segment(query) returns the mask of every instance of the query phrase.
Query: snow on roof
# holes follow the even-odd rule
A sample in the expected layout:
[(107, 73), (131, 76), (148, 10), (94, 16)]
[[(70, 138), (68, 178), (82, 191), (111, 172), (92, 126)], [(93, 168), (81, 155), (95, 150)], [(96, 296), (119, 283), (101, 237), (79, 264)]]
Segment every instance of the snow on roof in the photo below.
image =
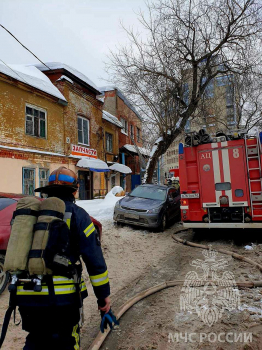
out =
[[(127, 144), (122, 147), (126, 148), (129, 151), (137, 154), (137, 150), (136, 150), (135, 146), (134, 146), (130, 144)], [(146, 149), (141, 147), (138, 147), (139, 150), (141, 154), (148, 156), (150, 152)]]
[[(59, 62), (47, 62), (46, 65), (52, 70), (64, 69), (91, 87), (95, 90), (100, 93), (100, 91), (98, 87), (87, 77), (76, 69), (66, 64)], [(35, 67), (36, 67), (41, 71), (47, 71), (48, 69), (47, 67), (41, 64), (36, 64)]]
[(108, 112), (107, 111), (103, 111), (103, 114), (102, 119), (106, 120), (111, 123), (121, 128), (123, 128), (123, 126), (121, 122), (114, 116)]
[(67, 101), (61, 93), (52, 83), (46, 75), (39, 71), (36, 67), (32, 66), (16, 65), (12, 65), (5, 66), (7, 65), (0, 64), (0, 72), (15, 79), (40, 90), (48, 94), (58, 98), (64, 101)]
[(102, 86), (104, 87), (100, 87), (99, 90), (104, 93), (104, 92), (116, 90), (117, 92), (117, 94), (131, 110), (136, 114), (138, 118), (142, 121), (142, 119), (141, 117), (135, 108), (131, 103), (125, 96), (119, 88), (115, 86)]
[(117, 90), (119, 89), (115, 86), (102, 86), (104, 87), (100, 87), (99, 89), (101, 92), (105, 92), (110, 91)]
[(64, 75), (63, 75), (58, 79), (56, 81), (66, 80), (72, 84), (73, 84), (73, 81), (71, 79)]

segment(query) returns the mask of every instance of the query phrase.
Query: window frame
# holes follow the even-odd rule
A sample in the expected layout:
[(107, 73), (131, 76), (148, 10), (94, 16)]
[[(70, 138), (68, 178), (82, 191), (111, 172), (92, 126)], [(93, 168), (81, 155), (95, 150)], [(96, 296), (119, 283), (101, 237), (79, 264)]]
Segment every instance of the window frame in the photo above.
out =
[(23, 167), (22, 170), (22, 193), (26, 195), (34, 195), (34, 191), (32, 194), (28, 193), (25, 193), (25, 180), (24, 173), (25, 175), (25, 170), (32, 170), (33, 172), (33, 192), (35, 188), (36, 173), (35, 168)]
[(130, 135), (131, 139), (135, 139), (135, 129), (133, 124), (130, 124)]
[(39, 179), (39, 187), (41, 187), (44, 185), (41, 185), (41, 175), (40, 177), (41, 171), (43, 171), (43, 170), (47, 172), (47, 179), (46, 177), (47, 183), (48, 183), (50, 171), (48, 168), (39, 168), (39, 173), (38, 171)]
[(128, 136), (128, 121), (124, 118), (121, 116), (120, 118), (120, 122), (121, 122), (124, 128), (125, 129), (121, 129), (121, 132), (126, 135)]
[[(218, 191), (228, 191), (232, 189), (231, 182), (221, 182), (219, 183), (215, 183), (215, 190)], [(221, 188), (222, 187), (224, 188)]]
[[(38, 106), (32, 105), (28, 103), (26, 103), (25, 106), (25, 135), (39, 138), (43, 139), (47, 139), (47, 110)], [(45, 122), (45, 137), (39, 135), (41, 134), (40, 121), (44, 119), (42, 119), (40, 117), (40, 112), (39, 114), (39, 124), (38, 126), (39, 136), (38, 136), (34, 134), (35, 130), (35, 118), (34, 113), (31, 115), (30, 116), (27, 112), (27, 107), (38, 111), (44, 113), (45, 117), (44, 120)], [(31, 117), (32, 118), (33, 126), (33, 134), (29, 133), (27, 133), (27, 117)]]
[[(109, 133), (110, 132), (105, 132), (105, 146), (106, 152), (113, 153), (113, 134)], [(111, 136), (111, 148), (110, 150), (107, 148), (108, 144), (107, 140), (108, 141), (107, 137), (110, 136)]]
[[(90, 146), (90, 120), (87, 118), (81, 115), (77, 115), (77, 130), (78, 144), (80, 144), (86, 146)], [(87, 125), (88, 125), (87, 129), (88, 133), (87, 132), (88, 143), (85, 143), (84, 141), (83, 132), (84, 134), (83, 121), (87, 121)], [(82, 141), (84, 142), (80, 142), (79, 139), (79, 133), (78, 120), (81, 119), (82, 121), (82, 131), (81, 129), (82, 135)]]
[(136, 127), (136, 138), (137, 142), (141, 142), (141, 129), (138, 127)]

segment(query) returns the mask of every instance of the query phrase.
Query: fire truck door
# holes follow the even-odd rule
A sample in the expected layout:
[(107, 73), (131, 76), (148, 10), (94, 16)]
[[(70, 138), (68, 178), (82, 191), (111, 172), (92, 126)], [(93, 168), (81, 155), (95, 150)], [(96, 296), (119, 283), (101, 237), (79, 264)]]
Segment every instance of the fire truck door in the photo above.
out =
[[(227, 141), (220, 147), (214, 148), (198, 152), (198, 162), (200, 178), (201, 196), (203, 207), (220, 207), (220, 198), (227, 195), (230, 208), (231, 207), (242, 206), (248, 206), (248, 191), (247, 176), (245, 154), (243, 145), (239, 145), (227, 147)], [(211, 144), (214, 147), (218, 144)]]

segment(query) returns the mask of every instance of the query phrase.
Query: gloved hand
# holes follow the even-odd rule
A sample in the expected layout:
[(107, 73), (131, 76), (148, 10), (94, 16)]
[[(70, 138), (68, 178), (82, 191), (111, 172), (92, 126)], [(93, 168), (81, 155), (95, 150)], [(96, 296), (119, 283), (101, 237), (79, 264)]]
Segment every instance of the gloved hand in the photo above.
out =
[(100, 310), (102, 321), (101, 319), (100, 329), (102, 333), (104, 333), (104, 329), (107, 329), (108, 324), (112, 330), (114, 325), (119, 325), (119, 323), (116, 318), (112, 311), (111, 307), (108, 313), (101, 311)]

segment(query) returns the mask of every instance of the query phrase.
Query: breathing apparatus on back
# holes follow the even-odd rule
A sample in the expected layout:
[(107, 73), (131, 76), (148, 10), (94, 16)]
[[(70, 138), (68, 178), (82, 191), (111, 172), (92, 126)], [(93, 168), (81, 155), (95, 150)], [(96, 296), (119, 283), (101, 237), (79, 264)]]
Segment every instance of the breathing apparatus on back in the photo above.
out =
[[(65, 211), (65, 204), (60, 198), (52, 197), (42, 200), (32, 197), (24, 197), (18, 201), (16, 210), (13, 215), (13, 222), (5, 259), (4, 270), (10, 272), (12, 277), (12, 281), (9, 287), (9, 291), (15, 291), (19, 282), (27, 283), (28, 282), (34, 283), (34, 291), (38, 292), (42, 290), (41, 282), (44, 276), (56, 274), (63, 275), (73, 275), (74, 273), (72, 265), (70, 261), (70, 232)], [(63, 167), (61, 167), (50, 174), (48, 186), (36, 189), (36, 191), (49, 194), (56, 191), (64, 191), (72, 193), (77, 190), (78, 184), (76, 174), (72, 171)]]

